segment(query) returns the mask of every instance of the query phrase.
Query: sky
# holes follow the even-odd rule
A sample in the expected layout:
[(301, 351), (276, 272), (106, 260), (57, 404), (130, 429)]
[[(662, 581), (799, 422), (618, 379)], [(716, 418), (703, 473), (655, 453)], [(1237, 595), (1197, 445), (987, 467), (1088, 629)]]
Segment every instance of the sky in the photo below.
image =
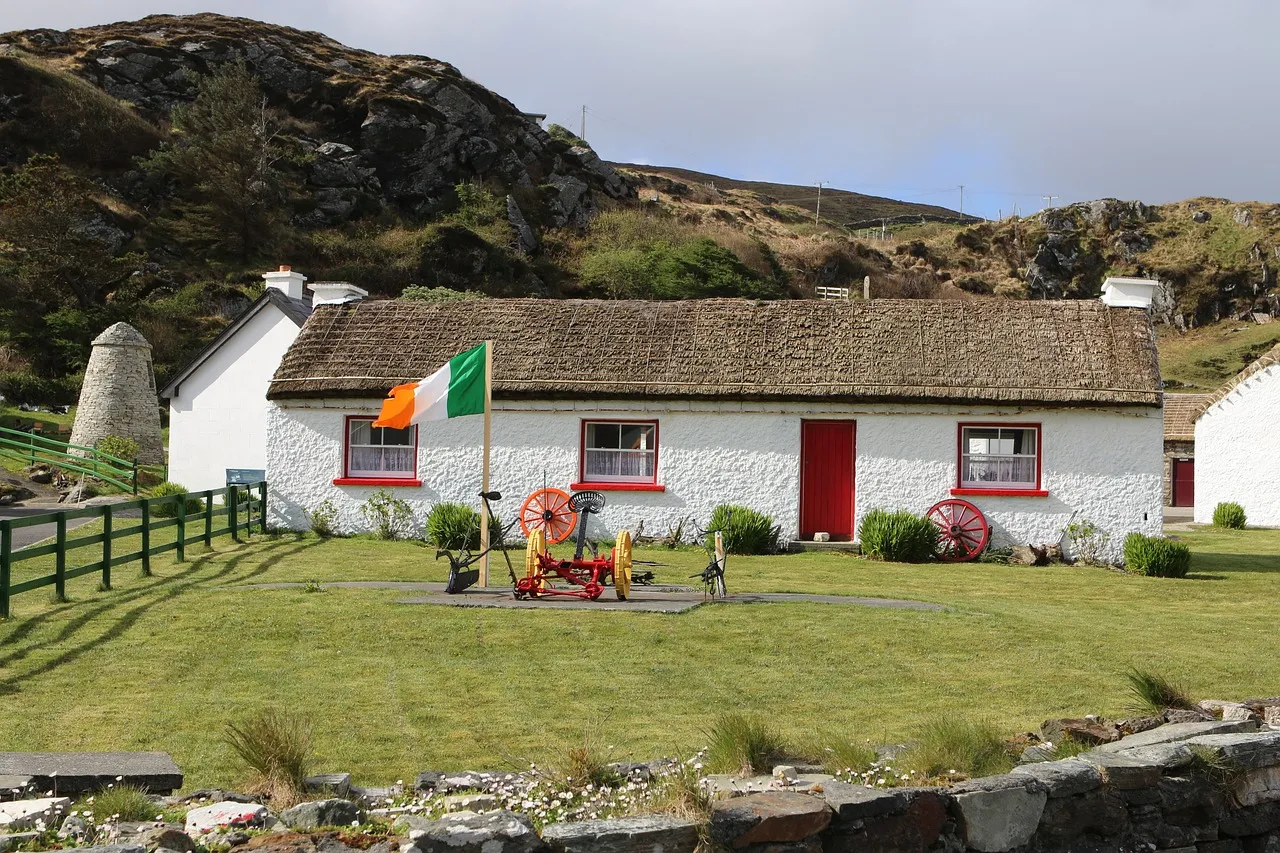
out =
[(1163, 203), (1200, 195), (1246, 200), (1280, 200), (1280, 171), (1275, 154), (1280, 133), (1280, 85), (1275, 46), (1280, 26), (1280, 0), (667, 0), (40, 0), (0, 0), (0, 30), (87, 26), (160, 13), (221, 12), (322, 32), (348, 45), (382, 53), (413, 53), (445, 60), (522, 108), (579, 131), (586, 105), (586, 137), (604, 159), (688, 168), (741, 179), (827, 186), (958, 208), (977, 215), (991, 217), (1104, 196)]

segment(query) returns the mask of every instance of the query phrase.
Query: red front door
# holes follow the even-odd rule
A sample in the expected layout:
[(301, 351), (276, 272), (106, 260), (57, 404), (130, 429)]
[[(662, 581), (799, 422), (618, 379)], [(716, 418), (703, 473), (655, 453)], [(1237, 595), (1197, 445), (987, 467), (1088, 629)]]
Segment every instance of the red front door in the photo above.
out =
[(852, 540), (853, 527), (855, 422), (850, 421), (814, 420), (802, 421), (800, 531), (801, 539), (812, 539), (814, 532), (828, 532), (833, 540)]
[(1172, 466), (1173, 493), (1172, 498), (1173, 506), (1182, 507), (1194, 507), (1194, 459), (1173, 459)]

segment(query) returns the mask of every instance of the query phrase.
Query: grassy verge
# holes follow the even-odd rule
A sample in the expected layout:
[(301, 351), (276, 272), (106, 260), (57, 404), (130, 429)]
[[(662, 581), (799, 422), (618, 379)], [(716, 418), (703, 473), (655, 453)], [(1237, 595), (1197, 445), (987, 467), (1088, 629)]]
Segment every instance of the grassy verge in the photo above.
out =
[[(184, 565), (157, 557), (152, 578), (138, 578), (135, 566), (117, 569), (115, 590), (99, 594), (92, 578), (70, 584), (68, 604), (51, 604), (42, 591), (16, 597), (14, 619), (0, 625), (0, 713), (9, 749), (161, 749), (173, 753), (192, 787), (240, 782), (224, 727), (268, 705), (305, 712), (311, 719), (319, 769), (351, 771), (362, 783), (393, 781), (427, 768), (493, 767), (540, 759), (593, 736), (619, 759), (691, 752), (705, 744), (714, 717), (734, 709), (769, 719), (787, 743), (805, 743), (816, 731), (836, 731), (852, 742), (897, 742), (939, 714), (989, 721), (1004, 733), (1032, 729), (1045, 717), (1085, 713), (1123, 714), (1131, 699), (1125, 673), (1132, 667), (1167, 673), (1200, 698), (1271, 694), (1280, 678), (1280, 659), (1238, 654), (1269, 642), (1280, 583), (1280, 531), (1202, 531), (1182, 534), (1195, 553), (1188, 581), (1133, 577), (1098, 569), (878, 563), (829, 553), (729, 558), (729, 590), (799, 591), (924, 599), (948, 605), (950, 612), (913, 612), (816, 604), (714, 605), (677, 615), (594, 611), (497, 610), (399, 605), (404, 593), (388, 590), (238, 590), (241, 584), (346, 580), (443, 580), (446, 566), (414, 544), (265, 536), (237, 546), (225, 539)], [(658, 561), (658, 580), (683, 581), (706, 561), (701, 551), (645, 549), (637, 557)]]

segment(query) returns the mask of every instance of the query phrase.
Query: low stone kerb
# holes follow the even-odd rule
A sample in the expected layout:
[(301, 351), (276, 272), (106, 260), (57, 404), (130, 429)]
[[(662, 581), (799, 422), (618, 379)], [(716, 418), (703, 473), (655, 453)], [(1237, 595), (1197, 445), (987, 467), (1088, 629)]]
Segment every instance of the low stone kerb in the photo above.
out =
[(832, 811), (825, 801), (816, 797), (790, 792), (764, 792), (715, 803), (710, 822), (710, 833), (714, 842), (737, 849), (760, 843), (783, 843), (799, 841), (817, 834), (826, 828), (831, 821)]
[(593, 820), (552, 824), (543, 829), (542, 838), (553, 850), (565, 853), (692, 853), (698, 845), (698, 822), (661, 815), (643, 815), (606, 820)]

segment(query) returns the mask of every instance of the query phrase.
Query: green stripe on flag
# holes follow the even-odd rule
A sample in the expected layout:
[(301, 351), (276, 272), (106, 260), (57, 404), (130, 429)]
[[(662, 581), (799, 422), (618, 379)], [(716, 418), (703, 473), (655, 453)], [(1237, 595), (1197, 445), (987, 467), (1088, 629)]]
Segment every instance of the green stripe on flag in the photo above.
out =
[(450, 373), (447, 402), (447, 418), (484, 413), (485, 405), (485, 343), (451, 358), (449, 363)]

